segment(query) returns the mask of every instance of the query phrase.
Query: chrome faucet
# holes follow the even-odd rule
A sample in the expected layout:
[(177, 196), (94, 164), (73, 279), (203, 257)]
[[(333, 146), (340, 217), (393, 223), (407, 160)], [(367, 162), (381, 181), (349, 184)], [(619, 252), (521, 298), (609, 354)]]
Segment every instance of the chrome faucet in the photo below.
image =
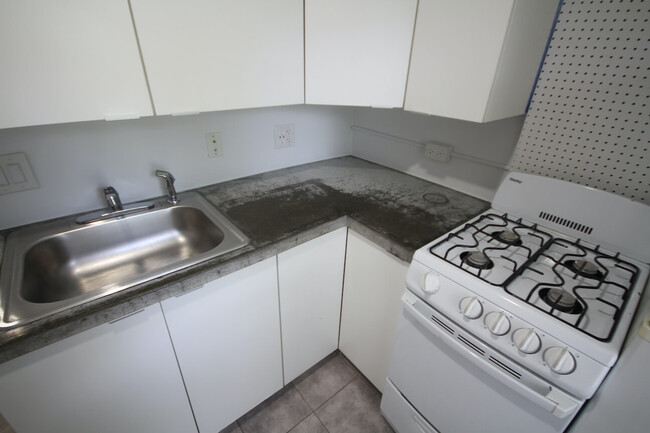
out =
[(119, 195), (113, 186), (107, 186), (103, 188), (104, 196), (109, 209), (103, 209), (86, 214), (79, 217), (75, 220), (79, 224), (86, 224), (117, 218), (121, 218), (125, 216), (146, 211), (155, 207), (153, 202), (139, 202), (123, 205), (119, 196)]
[(175, 179), (172, 174), (166, 171), (160, 170), (156, 170), (155, 175), (164, 179), (166, 184), (167, 192), (168, 190), (168, 198), (167, 200), (170, 204), (175, 205), (179, 203), (174, 185)]
[(113, 212), (123, 210), (123, 206), (118, 193), (113, 186), (108, 186), (103, 189), (105, 198), (109, 208)]

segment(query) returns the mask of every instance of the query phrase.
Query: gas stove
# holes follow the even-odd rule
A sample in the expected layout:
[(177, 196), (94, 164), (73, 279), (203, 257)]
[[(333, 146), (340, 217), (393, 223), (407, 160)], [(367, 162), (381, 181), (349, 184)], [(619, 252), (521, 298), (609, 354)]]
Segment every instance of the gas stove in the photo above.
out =
[(554, 179), (512, 172), (505, 179), (499, 189), (490, 209), (462, 226), (416, 251), (407, 276), (407, 288), (440, 313), (504, 356), (500, 363), (509, 371), (529, 370), (579, 399), (589, 399), (616, 361), (649, 274), (650, 252), (650, 207), (606, 192)]

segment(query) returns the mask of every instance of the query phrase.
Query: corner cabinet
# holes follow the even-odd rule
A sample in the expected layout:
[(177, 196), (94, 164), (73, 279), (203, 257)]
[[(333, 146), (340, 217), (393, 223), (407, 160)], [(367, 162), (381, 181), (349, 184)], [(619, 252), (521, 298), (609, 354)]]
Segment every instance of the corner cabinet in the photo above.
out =
[(278, 255), (278, 267), (284, 367), (284, 383), (288, 383), (338, 348), (338, 342), (347, 228), (340, 228), (289, 250)]
[(381, 391), (386, 379), (399, 316), (401, 312), (401, 296), (405, 289), (405, 283), (408, 264), (399, 260), (382, 248), (350, 230), (348, 237), (339, 346), (341, 351), (370, 381), (373, 385)]
[(486, 122), (523, 114), (534, 84), (558, 6), (558, 1), (548, 0), (419, 0), (404, 109), (411, 111), (477, 122)]
[(0, 365), (0, 411), (17, 432), (41, 433), (102, 432), (197, 432), (160, 306), (155, 304), (137, 313), (111, 323), (107, 323), (12, 360)]
[(407, 75), (417, 0), (305, 0), (305, 96), (307, 104), (351, 105), (357, 106), (402, 107)]
[(156, 113), (161, 115), (296, 104), (304, 103), (303, 21), (303, 0), (192, 0), (180, 1), (158, 0), (130, 0)]
[(103, 119), (146, 116), (153, 114), (128, 3), (124, 1), (96, 0), (73, 1), (24, 0), (18, 1), (0, 0), (0, 128)]
[(161, 303), (175, 351), (198, 427), (201, 432), (219, 432), (282, 387), (282, 362), (276, 264), (277, 258), (273, 257), (208, 283), (198, 289), (175, 298), (169, 298)]

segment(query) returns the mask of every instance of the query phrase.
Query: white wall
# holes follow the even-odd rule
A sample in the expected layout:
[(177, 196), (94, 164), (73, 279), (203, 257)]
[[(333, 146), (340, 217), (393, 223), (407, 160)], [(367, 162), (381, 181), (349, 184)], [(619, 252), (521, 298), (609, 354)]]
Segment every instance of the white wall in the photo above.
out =
[[(356, 108), (354, 114), (354, 125), (387, 134), (422, 144), (428, 141), (436, 141), (454, 146), (454, 151), (495, 162), (505, 167), (511, 156), (518, 139), (525, 116), (520, 116), (487, 123), (477, 123), (407, 112), (397, 109)], [(437, 162), (424, 157), (424, 146), (384, 137), (361, 130), (355, 130), (352, 151), (354, 155), (463, 192), (476, 197), (491, 201), (504, 174), (505, 170), (455, 157), (450, 162)]]
[[(105, 205), (100, 192), (103, 186), (113, 185), (125, 203), (165, 194), (162, 181), (153, 174), (155, 169), (168, 169), (176, 178), (177, 191), (181, 191), (261, 172), (349, 154), (353, 137), (350, 127), (353, 120), (353, 108), (299, 105), (293, 106), (219, 112), (179, 117), (166, 116), (113, 122), (100, 121), (29, 127), (0, 130), (0, 154), (25, 151), (41, 187), (37, 189), (0, 196), (0, 230), (69, 214), (101, 208)], [(295, 147), (276, 150), (274, 146), (274, 125), (295, 123)], [(225, 155), (220, 158), (207, 158), (205, 132), (220, 132)]]

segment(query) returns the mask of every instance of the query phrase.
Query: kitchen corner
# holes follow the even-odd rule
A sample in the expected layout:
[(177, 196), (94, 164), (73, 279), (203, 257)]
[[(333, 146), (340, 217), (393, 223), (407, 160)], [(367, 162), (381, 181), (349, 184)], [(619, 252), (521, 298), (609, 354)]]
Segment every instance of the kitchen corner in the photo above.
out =
[(166, 299), (194, 289), (209, 281), (242, 269), (339, 228), (348, 227), (375, 243), (404, 262), (408, 262), (417, 248), (488, 208), (488, 203), (453, 190), (353, 157), (342, 157), (264, 173), (197, 189), (252, 240), (246, 247), (175, 273), (125, 290), (20, 327), (0, 332), (0, 363), (96, 326), (119, 318)]
[[(650, 346), (635, 330), (650, 312), (650, 141), (648, 137), (648, 1), (426, 0), (316, 0), (60, 1), (0, 2), (0, 366), (0, 433), (104, 432), (338, 433), (394, 431), (398, 433), (647, 431)], [(322, 398), (308, 399), (312, 384)], [(277, 410), (278, 402), (300, 410)]]

